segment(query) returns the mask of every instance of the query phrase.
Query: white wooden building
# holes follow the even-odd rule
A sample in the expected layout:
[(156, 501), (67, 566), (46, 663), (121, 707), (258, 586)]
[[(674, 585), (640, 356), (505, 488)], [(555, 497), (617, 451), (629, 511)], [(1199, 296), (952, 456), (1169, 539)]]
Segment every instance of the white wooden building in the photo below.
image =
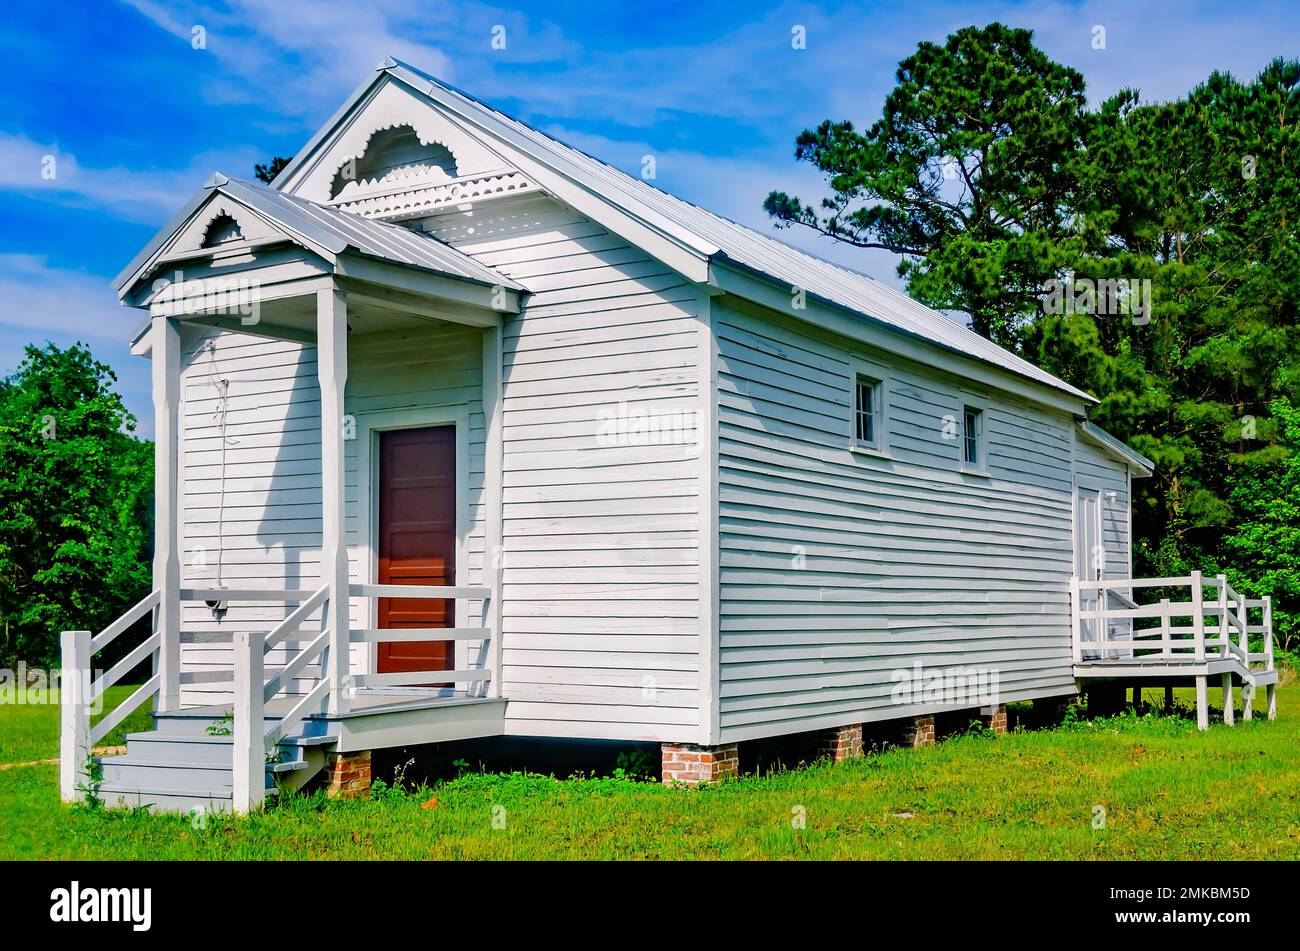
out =
[[(133, 348), (152, 360), (157, 434), (157, 549), (154, 593), (106, 632), (65, 634), (65, 671), (85, 671), (127, 625), (152, 611), (155, 633), (102, 678), (66, 678), (63, 794), (78, 796), (87, 751), (120, 717), (89, 727), (84, 706), (139, 660), (154, 654), (156, 673), (129, 705), (154, 699), (158, 728), (104, 762), (103, 793), (109, 800), (250, 809), (265, 797), (271, 773), (292, 785), (385, 747), (485, 735), (662, 742), (670, 779), (714, 778), (734, 763), (734, 743), (813, 730), (841, 739), (864, 723), (921, 718), (965, 706), (994, 719), (1007, 702), (1069, 696), (1091, 675), (1270, 686), (1272, 658), (1249, 653), (1247, 634), (1268, 635), (1267, 604), (1238, 597), (1221, 578), (1131, 579), (1131, 481), (1151, 473), (1147, 460), (1084, 420), (1092, 398), (890, 288), (687, 204), (557, 141), (400, 62), (385, 61), (268, 187), (215, 175), (119, 276), (121, 300), (149, 314)], [(940, 674), (950, 686), (976, 671), (991, 695), (900, 689)], [(1182, 583), (1189, 597), (1140, 606), (1134, 595)], [(230, 713), (230, 736), (208, 728)]]

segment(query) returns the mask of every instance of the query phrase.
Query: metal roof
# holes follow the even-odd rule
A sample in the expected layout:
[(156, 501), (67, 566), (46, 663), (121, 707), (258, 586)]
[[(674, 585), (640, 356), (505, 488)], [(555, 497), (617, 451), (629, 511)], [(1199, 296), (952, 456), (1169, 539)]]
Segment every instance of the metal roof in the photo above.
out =
[(520, 284), (437, 239), (394, 224), (370, 219), (247, 181), (232, 179), (218, 173), (191, 199), (177, 216), (162, 229), (114, 281), (120, 293), (132, 283), (168, 240), (212, 194), (221, 193), (268, 219), (295, 239), (328, 257), (351, 252), (489, 286), (499, 286), (518, 291), (525, 290)]
[(1130, 465), (1138, 470), (1136, 474), (1142, 477), (1149, 477), (1154, 473), (1155, 463), (1091, 421), (1084, 420), (1079, 422), (1080, 430), (1093, 442), (1113, 457)]
[[(380, 69), (482, 126), (668, 237), (709, 260), (728, 261), (895, 329), (1092, 403), (1096, 399), (899, 291), (862, 274), (824, 260), (668, 194), (511, 117), (420, 70), (389, 57)], [(304, 158), (331, 127), (327, 126), (298, 156)], [(353, 101), (359, 101), (375, 80), (356, 91)], [(295, 162), (281, 173), (286, 179), (296, 166)], [(339, 114), (345, 114), (351, 102)]]

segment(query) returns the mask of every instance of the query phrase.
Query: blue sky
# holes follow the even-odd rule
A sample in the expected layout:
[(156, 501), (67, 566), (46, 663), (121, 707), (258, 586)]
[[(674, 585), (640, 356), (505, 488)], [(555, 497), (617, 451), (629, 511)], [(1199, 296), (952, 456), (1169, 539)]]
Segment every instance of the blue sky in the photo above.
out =
[[(124, 396), (149, 433), (148, 362), (128, 355), (126, 341), (143, 316), (118, 305), (108, 281), (214, 169), (250, 179), (255, 162), (294, 153), (386, 54), (402, 58), (635, 175), (645, 154), (656, 155), (658, 186), (753, 227), (769, 228), (759, 204), (772, 187), (810, 198), (820, 194), (817, 179), (792, 161), (793, 137), (825, 117), (871, 123), (892, 83), (895, 65), (923, 39), (939, 40), (959, 26), (997, 21), (1031, 28), (1049, 55), (1084, 72), (1094, 102), (1130, 85), (1155, 101), (1180, 96), (1216, 68), (1250, 77), (1273, 56), (1300, 56), (1300, 23), (1284, 3), (1111, 2), (849, 3), (572, 2), (507, 6), (403, 0), (274, 0), (10, 2), (0, 31), (0, 271), (0, 374), (16, 366), (25, 342), (82, 340), (117, 371)], [(835, 245), (815, 236), (786, 231), (783, 238), (882, 279), (894, 281), (892, 257)], [(807, 49), (791, 49), (793, 26), (806, 27)], [(492, 49), (492, 31), (505, 26), (506, 49)], [(1105, 27), (1106, 49), (1092, 48), (1095, 26)], [(46, 156), (54, 156), (54, 178), (42, 177)], [(202, 27), (206, 48), (194, 49), (195, 27)]]

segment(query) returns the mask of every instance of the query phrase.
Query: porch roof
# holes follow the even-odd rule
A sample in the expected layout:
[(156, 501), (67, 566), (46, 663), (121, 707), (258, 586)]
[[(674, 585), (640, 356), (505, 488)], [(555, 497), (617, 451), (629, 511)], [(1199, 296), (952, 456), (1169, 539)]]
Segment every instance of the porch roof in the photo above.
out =
[(254, 212), (293, 240), (331, 261), (345, 251), (486, 286), (500, 286), (519, 293), (525, 289), (517, 282), (435, 238), (398, 225), (370, 219), (263, 186), (216, 173), (154, 237), (116, 278), (114, 284), (120, 297), (145, 276), (156, 262), (164, 257), (171, 241), (215, 194), (221, 194)]
[(1080, 432), (1092, 443), (1114, 458), (1129, 465), (1136, 477), (1149, 477), (1154, 474), (1155, 463), (1094, 423), (1085, 420), (1078, 423)]

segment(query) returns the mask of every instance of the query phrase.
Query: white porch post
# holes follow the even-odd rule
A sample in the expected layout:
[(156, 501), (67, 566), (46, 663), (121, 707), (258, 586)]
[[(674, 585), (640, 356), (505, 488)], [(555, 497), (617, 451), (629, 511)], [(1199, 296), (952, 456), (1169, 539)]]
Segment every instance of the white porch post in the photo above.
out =
[(162, 712), (177, 710), (180, 704), (179, 682), (180, 590), (179, 522), (178, 493), (180, 382), (180, 326), (174, 318), (153, 316), (151, 332), (152, 390), (155, 414), (155, 526), (153, 587), (161, 593), (156, 617), (160, 640), (158, 659), (159, 687), (156, 709)]
[(1209, 723), (1208, 706), (1208, 677), (1204, 675), (1197, 675), (1195, 679), (1197, 720), (1198, 730), (1208, 730)]
[(91, 685), (90, 663), (91, 659), (90, 649), (91, 633), (87, 631), (64, 631), (61, 636), (62, 664), (59, 687), (61, 727), (60, 736), (60, 791), (63, 802), (75, 802), (83, 799), (87, 776), (87, 764), (91, 751), (89, 737), (89, 693)]
[(1191, 582), (1192, 621), (1194, 640), (1195, 659), (1199, 662), (1205, 660), (1206, 656), (1202, 572), (1194, 569), (1190, 574)]
[[(1275, 670), (1271, 596), (1266, 595), (1263, 599), (1263, 616), (1262, 621), (1264, 640), (1265, 670), (1270, 671)], [(1269, 683), (1266, 687), (1267, 717), (1270, 720), (1276, 719), (1277, 712), (1276, 705), (1276, 683)]]
[(321, 415), (322, 483), (322, 529), (321, 584), (330, 586), (329, 599), (323, 615), (323, 629), (330, 631), (327, 675), (331, 678), (328, 710), (336, 715), (348, 711), (349, 647), (349, 568), (345, 532), (344, 394), (347, 376), (347, 311), (345, 295), (335, 288), (317, 291), (317, 352)]
[(502, 696), (502, 607), (501, 603), (503, 543), (502, 520), (503, 453), (502, 400), (502, 329), (498, 326), (483, 329), (482, 399), (486, 428), (485, 469), (485, 550), (482, 584), (491, 590), (482, 624), (489, 630), (491, 640), (488, 646), (487, 666), (491, 676), (485, 695), (498, 698)]
[(266, 768), (264, 697), (264, 668), (265, 634), (261, 632), (235, 632), (234, 637), (234, 674), (232, 808), (238, 814), (246, 814), (261, 807), (265, 798)]

